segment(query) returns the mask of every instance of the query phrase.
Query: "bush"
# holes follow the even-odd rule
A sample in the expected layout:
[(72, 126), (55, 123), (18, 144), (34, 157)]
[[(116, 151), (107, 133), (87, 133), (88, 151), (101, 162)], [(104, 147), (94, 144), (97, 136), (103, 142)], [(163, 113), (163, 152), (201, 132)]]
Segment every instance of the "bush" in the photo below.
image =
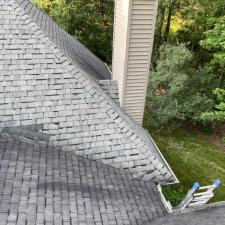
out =
[(218, 88), (214, 90), (213, 93), (216, 97), (216, 99), (218, 102), (218, 103), (215, 107), (215, 111), (211, 112), (206, 112), (202, 113), (201, 117), (203, 120), (210, 121), (225, 121), (225, 89), (220, 89)]
[(146, 107), (150, 114), (147, 122), (151, 125), (156, 126), (167, 125), (171, 120), (178, 123), (187, 120), (189, 120), (193, 122), (200, 121), (201, 114), (205, 111), (211, 110), (214, 104), (210, 94), (210, 88), (212, 85), (210, 76), (207, 76), (202, 69), (196, 69), (194, 63), (192, 60), (193, 57), (191, 52), (182, 44), (175, 46), (166, 44), (160, 48), (160, 55), (157, 61), (157, 65), (154, 70), (152, 70), (150, 74), (148, 92), (147, 91)]

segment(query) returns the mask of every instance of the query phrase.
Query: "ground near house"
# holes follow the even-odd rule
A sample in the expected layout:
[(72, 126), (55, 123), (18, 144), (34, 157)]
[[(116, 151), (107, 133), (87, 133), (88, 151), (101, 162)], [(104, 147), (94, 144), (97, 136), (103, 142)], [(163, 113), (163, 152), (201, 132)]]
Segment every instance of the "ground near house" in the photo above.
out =
[(198, 181), (202, 185), (208, 185), (212, 183), (214, 179), (220, 178), (222, 181), (222, 186), (216, 191), (216, 195), (211, 202), (221, 201), (225, 201), (225, 153), (222, 148), (219, 147), (212, 143), (211, 138), (204, 135), (201, 135), (195, 131), (188, 131), (182, 128), (178, 128), (169, 132), (167, 129), (156, 130), (151, 128), (148, 128), (161, 151), (173, 170), (180, 181), (180, 185), (172, 185), (164, 187), (163, 190), (165, 196), (173, 205), (177, 205), (187, 192), (194, 182)]

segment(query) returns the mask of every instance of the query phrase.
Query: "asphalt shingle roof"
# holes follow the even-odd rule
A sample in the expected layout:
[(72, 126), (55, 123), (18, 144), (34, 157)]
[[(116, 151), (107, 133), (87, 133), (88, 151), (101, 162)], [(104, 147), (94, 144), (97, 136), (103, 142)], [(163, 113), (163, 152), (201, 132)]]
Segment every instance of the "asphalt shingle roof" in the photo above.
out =
[(45, 33), (53, 42), (57, 44), (61, 51), (74, 62), (79, 64), (83, 69), (88, 71), (94, 77), (99, 80), (111, 79), (111, 73), (107, 66), (98, 58), (78, 41), (73, 37), (66, 32), (56, 24), (53, 20), (40, 10), (28, 0), (14, 0), (19, 3), (23, 10), (40, 26), (41, 30), (45, 32)]
[(155, 184), (150, 182), (146, 182), (130, 179), (129, 174), (98, 162), (79, 157), (69, 152), (67, 153), (59, 150), (33, 143), (27, 143), (7, 134), (0, 136), (0, 225), (27, 224), (55, 224), (110, 225), (120, 225), (124, 224), (141, 225), (146, 222), (165, 215), (166, 211), (161, 201)]
[[(56, 72), (59, 77), (54, 80), (55, 74), (50, 74), (59, 66), (61, 71), (63, 68), (64, 73), (77, 85), (72, 88), (66, 87), (70, 93), (77, 89), (84, 93), (81, 101), (89, 107), (100, 106), (99, 113), (95, 112), (96, 118), (100, 118), (102, 112), (107, 118), (108, 122), (104, 121), (107, 127), (111, 125), (109, 121), (113, 121), (113, 126), (119, 130), (115, 135), (115, 140), (117, 135), (121, 137), (123, 143), (126, 136), (128, 144), (133, 146), (126, 149), (119, 146), (123, 152), (122, 155), (115, 147), (110, 145), (112, 156), (105, 156), (108, 152), (103, 150), (98, 156), (94, 155), (92, 149), (84, 149), (84, 152), (90, 152), (91, 157), (99, 157), (99, 160), (106, 161), (111, 165), (129, 170), (134, 177), (144, 180), (152, 180), (163, 183), (170, 182), (176, 182), (177, 178), (155, 145), (153, 141), (146, 131), (132, 120), (116, 102), (110, 98), (108, 94), (99, 86), (99, 82), (96, 79), (109, 79), (104, 74), (110, 73), (105, 65), (76, 40), (64, 31), (45, 14), (27, 0), (4, 0), (2, 4), (9, 7), (4, 7), (4, 18), (8, 14), (10, 27), (8, 33), (19, 32), (23, 33), (25, 29), (28, 34), (32, 36), (31, 40), (23, 39), (19, 36), (12, 35), (12, 42), (9, 38), (10, 49), (15, 47), (13, 43), (18, 41), (24, 43), (19, 45), (21, 49), (18, 51), (27, 50), (26, 42), (33, 41), (42, 43), (36, 47), (41, 48), (45, 47), (49, 52), (48, 54), (40, 54), (44, 63), (46, 60), (49, 54), (52, 57), (49, 64), (53, 67), (47, 76), (53, 82), (51, 86), (44, 86), (46, 82), (51, 82), (45, 79), (41, 87), (47, 91), (58, 92), (57, 81), (64, 83), (64, 74)], [(8, 86), (16, 85), (9, 90), (13, 92), (17, 89), (23, 90), (27, 88), (23, 85), (23, 81), (18, 80), (12, 84), (8, 82)], [(9, 113), (10, 114), (4, 115), (6, 121), (3, 126), (11, 126), (12, 123), (7, 122), (11, 115), (12, 110), (10, 105), (6, 105)], [(27, 124), (31, 125), (31, 121), (23, 121), (20, 116), (19, 120), (13, 121), (17, 126)], [(17, 68), (17, 66), (24, 63), (20, 60), (13, 60), (15, 66), (9, 61), (5, 64), (9, 63), (8, 68), (12, 67)], [(41, 118), (47, 126), (47, 130), (56, 124), (49, 125), (53, 119), (49, 118)], [(31, 75), (29, 69), (25, 71), (29, 77), (35, 80), (37, 79), (36, 73)], [(48, 96), (41, 94), (38, 99), (42, 98), (46, 101), (55, 96)], [(56, 101), (53, 106), (57, 105), (57, 112), (63, 110), (61, 106), (59, 108)], [(53, 137), (56, 142), (61, 141), (61, 135), (58, 137)], [(5, 58), (15, 57), (11, 51)], [(38, 60), (34, 60), (35, 67), (40, 67)], [(65, 106), (64, 100), (65, 96), (60, 95), (59, 97), (63, 102)], [(13, 70), (12, 77), (13, 80), (17, 77), (13, 74), (18, 72)], [(91, 99), (87, 99), (87, 94), (91, 95)], [(73, 109), (77, 102), (70, 106)], [(69, 120), (66, 115), (63, 121)], [(64, 128), (67, 129), (67, 123), (64, 123)], [(56, 65), (51, 63), (57, 59)], [(68, 100), (74, 100), (74, 95)], [(47, 70), (49, 65), (44, 64)], [(31, 53), (31, 61), (34, 59)], [(6, 50), (4, 44), (2, 49)], [(42, 53), (42, 48), (38, 50)], [(25, 65), (25, 67), (30, 67), (30, 65)], [(90, 106), (94, 100), (94, 105)], [(5, 23), (5, 19), (1, 22)], [(76, 122), (80, 122), (79, 118)], [(26, 92), (25, 96), (29, 95)], [(85, 117), (88, 117), (86, 112)], [(104, 76), (100, 78), (99, 75)], [(28, 104), (33, 105), (33, 103)]]
[(144, 225), (224, 225), (225, 223), (225, 205), (221, 206), (220, 206), (193, 211), (177, 214), (171, 214), (164, 217), (156, 220), (151, 223), (147, 223)]
[[(12, 133), (9, 132), (9, 128), (4, 128), (4, 133), (0, 135), (0, 225), (38, 225), (69, 224), (90, 225), (135, 225), (166, 224), (170, 225), (201, 224), (207, 225), (216, 224), (224, 224), (224, 207), (180, 214), (165, 216), (166, 211), (156, 187), (153, 182), (143, 180), (153, 180), (157, 182), (175, 181), (175, 176), (163, 158), (147, 132), (130, 119), (114, 100), (114, 92), (108, 94), (107, 81), (100, 84), (95, 79), (108, 79), (111, 75), (106, 66), (96, 57), (54, 23), (50, 18), (35, 7), (28, 0), (0, 0), (0, 7), (1, 15), (0, 20), (4, 44), (0, 46), (3, 51), (3, 74), (6, 73), (7, 83), (2, 79), (0, 92), (4, 103), (5, 93), (8, 97), (7, 102), (13, 102), (17, 108), (15, 113), (11, 104), (2, 103), (1, 120), (5, 119), (4, 126), (9, 127)], [(30, 109), (34, 112), (39, 108), (37, 103), (54, 103), (48, 99), (56, 95), (35, 94), (36, 98), (28, 99), (38, 85), (31, 85), (26, 91), (26, 77), (32, 78), (35, 82), (39, 73), (29, 74), (30, 67), (18, 59), (26, 48), (26, 41), (43, 41), (46, 45), (41, 44), (42, 48), (48, 47), (54, 55), (61, 59), (60, 66), (69, 67), (69, 77), (75, 79), (77, 84), (65, 90), (70, 91), (76, 88), (83, 93), (81, 100), (87, 100), (86, 104), (91, 103), (85, 97), (87, 90), (96, 106), (100, 106), (106, 121), (104, 125), (109, 126), (115, 126), (115, 141), (119, 135), (118, 143), (124, 143), (125, 139), (129, 139), (128, 148), (107, 152), (113, 155), (116, 154), (113, 159), (120, 160), (123, 171), (93, 160), (86, 159), (76, 155), (77, 151), (69, 150), (73, 145), (66, 146), (69, 152), (65, 152), (60, 148), (49, 147), (49, 130), (58, 131), (52, 123), (47, 111), (45, 117), (38, 115), (45, 124), (35, 124), (34, 120), (26, 121), (28, 115), (26, 111)], [(68, 136), (63, 134), (61, 137), (75, 140), (79, 131), (81, 121), (74, 119), (75, 124), (79, 124)], [(57, 115), (54, 119), (58, 119), (65, 111), (54, 102)], [(56, 88), (53, 84), (51, 88), (42, 87), (45, 92), (51, 91), (56, 92)], [(71, 128), (71, 120), (67, 123), (62, 123), (63, 129)], [(106, 153), (104, 148), (110, 146), (102, 146), (100, 154), (105, 158)], [(44, 125), (52, 129), (44, 129), (45, 133), (39, 134), (37, 130), (42, 130)], [(96, 136), (91, 139), (85, 135), (83, 142), (88, 138), (89, 142), (95, 141)], [(18, 34), (25, 31), (25, 39), (20, 39)], [(63, 79), (64, 71), (58, 73), (60, 82)], [(22, 68), (21, 76), (17, 75), (18, 65)], [(30, 113), (28, 118), (36, 118), (37, 114)], [(12, 51), (18, 41), (17, 54)], [(59, 119), (67, 122), (68, 117), (66, 116)], [(24, 88), (26, 94), (19, 97)], [(27, 98), (29, 103), (20, 104)], [(33, 40), (30, 40), (28, 34), (32, 34)], [(34, 64), (40, 66), (37, 59)], [(43, 102), (39, 102), (39, 98), (44, 98)], [(96, 113), (97, 119), (102, 113)], [(120, 151), (124, 154), (120, 159)], [(103, 125), (101, 120), (97, 125)], [(51, 79), (54, 74), (49, 73)], [(24, 133), (26, 137), (19, 136)], [(46, 61), (46, 56), (41, 60)], [(52, 83), (57, 84), (57, 79)], [(62, 95), (57, 95), (63, 100)], [(70, 106), (77, 105), (69, 103)], [(105, 136), (100, 133), (101, 138)], [(143, 179), (141, 181), (133, 178)], [(18, 96), (15, 101), (14, 96)], [(88, 116), (84, 112), (83, 116)]]

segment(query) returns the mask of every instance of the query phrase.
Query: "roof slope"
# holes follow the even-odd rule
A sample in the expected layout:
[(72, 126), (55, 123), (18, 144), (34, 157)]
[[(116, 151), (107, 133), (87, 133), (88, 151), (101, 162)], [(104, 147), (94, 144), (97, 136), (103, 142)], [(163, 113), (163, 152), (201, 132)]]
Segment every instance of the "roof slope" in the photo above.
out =
[(0, 224), (54, 224), (68, 224), (101, 225), (118, 224), (116, 225), (131, 224), (142, 225), (143, 223), (165, 215), (166, 211), (162, 203), (155, 184), (148, 182), (144, 182), (130, 179), (129, 175), (124, 172), (98, 162), (82, 158), (70, 153), (33, 143), (29, 143), (24, 139), (22, 141), (5, 132), (0, 138)]
[[(121, 132), (117, 134), (121, 136), (122, 135), (129, 139), (135, 147), (135, 152), (130, 149), (123, 153), (125, 154), (123, 161), (119, 160), (121, 167), (129, 170), (133, 176), (133, 177), (145, 180), (152, 180), (163, 183), (177, 181), (173, 172), (155, 145), (153, 141), (146, 131), (134, 122), (119, 106), (115, 101), (110, 98), (99, 85), (95, 78), (96, 76), (96, 71), (102, 71), (103, 67), (98, 65), (105, 65), (100, 63), (95, 64), (91, 63), (93, 55), (85, 54), (90, 52), (82, 47), (82, 52), (86, 52), (80, 54), (76, 52), (81, 48), (81, 45), (54, 23), (50, 18), (35, 7), (27, 0), (5, 0), (20, 19), (22, 19), (31, 32), (39, 38), (63, 63), (66, 72), (71, 74), (71, 75), (79, 84), (81, 88), (88, 92), (96, 103), (101, 107), (101, 111), (107, 115), (116, 125)], [(116, 157), (120, 157), (119, 152), (115, 150), (112, 154)]]
[(219, 206), (200, 210), (190, 211), (185, 213), (173, 214), (168, 215), (162, 218), (160, 218), (156, 220), (151, 223), (147, 222), (145, 225), (201, 225), (221, 225), (225, 224), (225, 205), (221, 206)]
[(28, 13), (30, 17), (34, 20), (53, 42), (57, 44), (61, 51), (73, 61), (80, 64), (81, 67), (88, 71), (98, 80), (111, 79), (111, 72), (104, 63), (86, 48), (78, 41), (73, 37), (66, 32), (56, 24), (53, 20), (40, 10), (34, 5), (27, 0), (16, 0), (20, 5), (24, 11)]

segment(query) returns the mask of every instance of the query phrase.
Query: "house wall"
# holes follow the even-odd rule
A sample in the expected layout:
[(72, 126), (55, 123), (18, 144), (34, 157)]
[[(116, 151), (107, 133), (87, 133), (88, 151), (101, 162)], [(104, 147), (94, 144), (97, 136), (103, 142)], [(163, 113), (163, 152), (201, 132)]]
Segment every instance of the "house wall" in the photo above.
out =
[(172, 179), (172, 175), (163, 164), (156, 156), (151, 155), (151, 151), (147, 151), (146, 141), (142, 142), (126, 124), (127, 122), (122, 120), (117, 111), (112, 109), (112, 105), (115, 104), (114, 108), (119, 108), (116, 103), (99, 94), (100, 90), (94, 90), (100, 88), (95, 80), (89, 81), (85, 78), (86, 74), (78, 65), (72, 64), (60, 53), (56, 46), (52, 43), (17, 5), (12, 1), (4, 0), (0, 2), (0, 75), (0, 127), (28, 127), (32, 126), (39, 127), (40, 132), (48, 134), (50, 137), (49, 145), (59, 147), (65, 151), (73, 151), (80, 155), (106, 163), (115, 167), (124, 169), (129, 171), (133, 177), (137, 177), (147, 180), (163, 181)]
[(155, 22), (157, 13), (158, 1), (156, 0), (131, 0), (127, 1), (123, 0), (116, 0), (115, 5), (114, 35), (113, 54), (113, 79), (118, 80), (121, 105), (125, 110), (137, 123), (142, 124), (145, 102), (146, 92), (149, 73), (149, 69), (154, 38)]

